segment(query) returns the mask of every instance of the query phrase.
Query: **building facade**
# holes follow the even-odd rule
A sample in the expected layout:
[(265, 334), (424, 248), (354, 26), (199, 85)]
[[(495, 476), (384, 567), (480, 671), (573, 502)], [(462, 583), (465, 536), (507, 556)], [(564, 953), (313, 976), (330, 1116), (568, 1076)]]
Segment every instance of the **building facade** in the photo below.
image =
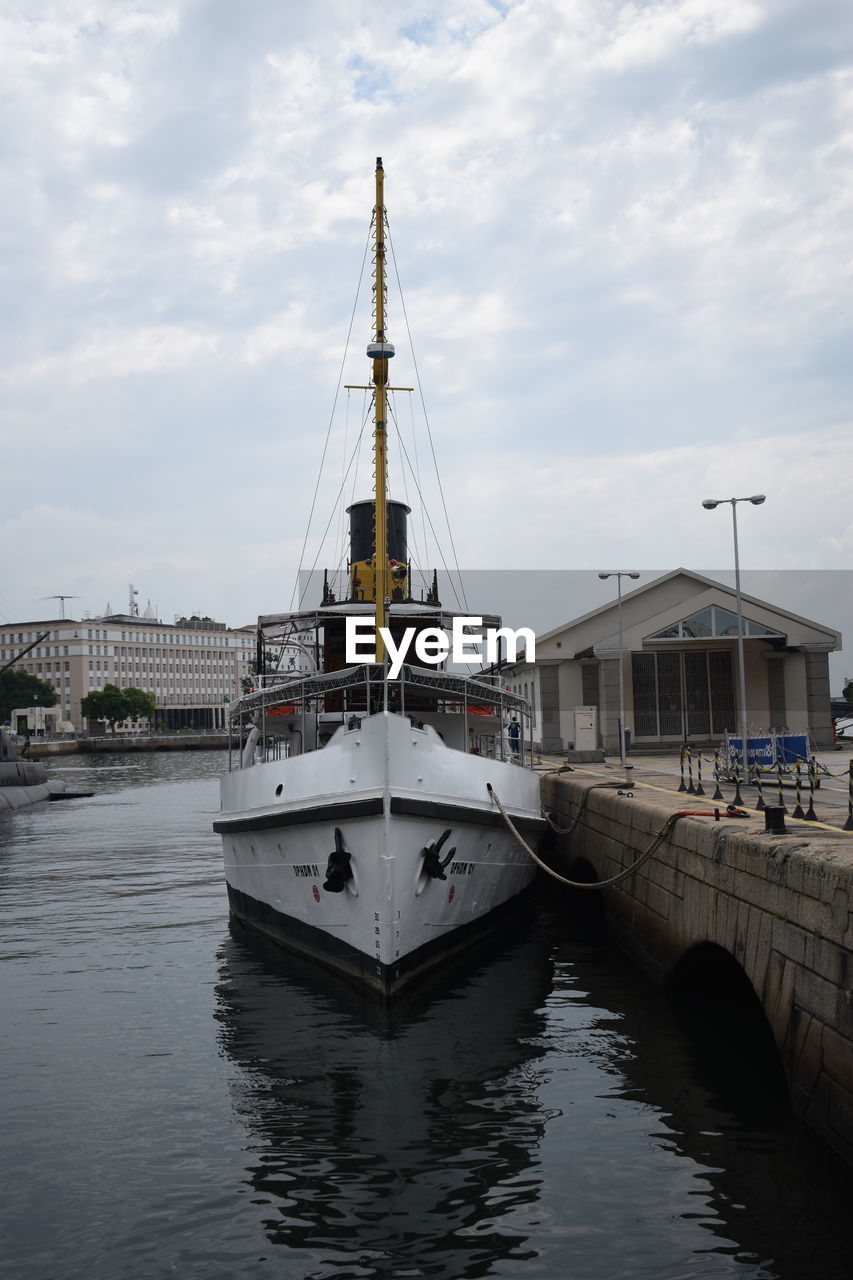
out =
[[(625, 725), (636, 747), (669, 747), (687, 743), (705, 746), (722, 742), (726, 734), (740, 735), (736, 600), (733, 588), (681, 568), (623, 595), (621, 660), (624, 689)], [(536, 638), (536, 662), (506, 668), (506, 682), (513, 690), (532, 698), (542, 751), (566, 751), (578, 735), (578, 726), (593, 708), (598, 742), (609, 753), (619, 753), (619, 673), (620, 651), (616, 600)], [(842, 647), (839, 631), (745, 594), (742, 598), (747, 712), (750, 736), (771, 729), (808, 733), (817, 747), (832, 743), (828, 655)]]
[(184, 619), (169, 625), (153, 617), (115, 614), (104, 617), (80, 620), (60, 619), (0, 624), (0, 663), (7, 662), (40, 637), (44, 638), (14, 663), (14, 668), (28, 672), (53, 685), (59, 701), (53, 711), (58, 721), (69, 723), (77, 733), (85, 730), (81, 699), (109, 684), (138, 688), (153, 695), (156, 703), (154, 724), (165, 729), (214, 729), (226, 727), (228, 704), (242, 693), (242, 680), (250, 676), (255, 656), (255, 627), (233, 630), (208, 618)]

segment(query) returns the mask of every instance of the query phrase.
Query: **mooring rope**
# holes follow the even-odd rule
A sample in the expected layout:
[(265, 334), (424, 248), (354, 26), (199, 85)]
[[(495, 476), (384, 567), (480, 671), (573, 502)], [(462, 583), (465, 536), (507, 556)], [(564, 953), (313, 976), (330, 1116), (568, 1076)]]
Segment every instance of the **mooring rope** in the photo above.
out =
[(591, 791), (597, 789), (608, 789), (621, 788), (627, 784), (622, 782), (607, 781), (593, 783), (586, 789), (580, 802), (578, 812), (572, 820), (569, 827), (563, 828), (558, 826), (549, 812), (544, 811), (544, 818), (554, 832), (559, 835), (571, 835), (577, 827), (586, 808), (588, 797)]
[[(492, 786), (487, 783), (487, 789), (495, 802), (510, 832), (538, 866), (554, 879), (571, 888), (582, 890), (597, 890), (614, 885), (634, 874), (657, 850), (670, 835), (678, 819), (685, 815), (679, 812), (670, 815), (648, 849), (630, 866), (608, 879), (591, 883), (570, 880), (556, 872), (541, 859), (520, 834)], [(585, 794), (579, 813), (571, 830), (576, 826), (584, 807), (588, 791), (596, 787), (608, 786), (613, 787), (613, 782), (604, 784), (593, 784)]]

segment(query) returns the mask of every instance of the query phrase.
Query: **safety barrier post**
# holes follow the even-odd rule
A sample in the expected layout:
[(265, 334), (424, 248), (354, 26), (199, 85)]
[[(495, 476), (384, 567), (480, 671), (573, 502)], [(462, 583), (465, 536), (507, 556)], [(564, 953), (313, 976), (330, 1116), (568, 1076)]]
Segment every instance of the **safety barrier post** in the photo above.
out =
[(678, 788), (678, 792), (686, 792), (687, 788), (685, 783), (684, 772), (684, 763), (685, 749), (683, 745), (680, 749), (680, 759), (679, 763), (680, 771), (680, 783)]
[(801, 804), (801, 763), (798, 758), (795, 765), (795, 795), (796, 801), (795, 808), (792, 814), (793, 818), (803, 819), (805, 814)]
[(853, 831), (853, 760), (851, 760), (849, 766), (848, 797), (848, 817), (843, 829), (846, 831)]
[(688, 779), (687, 794), (695, 794), (693, 779), (692, 761), (693, 762), (692, 752), (690, 748), (686, 748), (688, 771)]
[(754, 784), (757, 790), (758, 796), (755, 807), (759, 811), (763, 811), (766, 807), (763, 795), (762, 778), (761, 776), (763, 771), (761, 766), (756, 762), (754, 766), (755, 775)]
[(720, 766), (719, 749), (715, 749), (714, 758), (714, 769), (715, 791), (712, 797), (713, 801), (720, 801), (724, 799), (723, 795), (720, 788)]
[(702, 754), (700, 750), (697, 754), (697, 783), (695, 793), (698, 796), (704, 796), (705, 792), (702, 783)]
[(778, 793), (778, 806), (787, 812), (784, 803), (782, 773), (783, 772), (781, 759), (777, 759), (777, 771)]
[(817, 821), (817, 817), (814, 809), (814, 796), (816, 780), (817, 766), (815, 759), (809, 759), (808, 764), (809, 792), (809, 805), (804, 818), (809, 821)]
[(743, 801), (741, 793), (741, 788), (740, 765), (736, 764), (734, 769), (735, 785), (735, 796), (733, 802), (736, 806), (740, 807), (743, 806)]

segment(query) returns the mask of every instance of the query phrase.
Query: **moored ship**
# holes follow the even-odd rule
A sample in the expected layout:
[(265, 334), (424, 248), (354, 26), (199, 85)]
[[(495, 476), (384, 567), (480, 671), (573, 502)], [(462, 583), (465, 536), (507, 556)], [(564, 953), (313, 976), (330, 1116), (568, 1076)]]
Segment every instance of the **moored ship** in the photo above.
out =
[[(475, 623), (500, 639), (500, 619), (488, 616), (466, 619), (440, 605), (437, 574), (418, 600), (413, 598), (407, 537), (408, 504), (387, 497), (387, 414), (390, 360), (396, 353), (386, 334), (384, 170), (377, 160), (374, 218), (373, 339), (367, 346), (374, 429), (374, 497), (349, 506), (349, 566), (342, 592), (326, 581), (319, 606), (258, 618), (255, 688), (230, 706), (232, 745), (215, 828), (222, 836), (231, 913), (285, 945), (340, 970), (383, 996), (392, 996), (419, 975), (491, 928), (534, 878), (535, 866), (505, 822), (504, 811), (527, 841), (534, 843), (546, 825), (540, 813), (539, 781), (528, 760), (530, 708), (495, 676), (469, 676), (447, 669), (448, 636), (470, 636)], [(301, 669), (286, 671), (285, 655), (296, 654)], [(363, 661), (349, 661), (358, 645)]]

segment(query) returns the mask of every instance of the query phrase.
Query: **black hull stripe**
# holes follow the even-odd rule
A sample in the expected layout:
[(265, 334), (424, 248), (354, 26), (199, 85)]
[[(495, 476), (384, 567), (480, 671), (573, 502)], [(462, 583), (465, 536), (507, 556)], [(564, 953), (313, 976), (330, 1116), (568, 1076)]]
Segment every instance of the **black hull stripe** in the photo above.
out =
[[(308, 808), (263, 814), (252, 817), (221, 817), (213, 822), (213, 830), (220, 833), (255, 831), (324, 822), (338, 823), (346, 819), (381, 815), (383, 811), (382, 797), (374, 797), (366, 800), (326, 804)], [(496, 828), (504, 826), (504, 821), (499, 812), (463, 805), (402, 796), (391, 796), (390, 809), (392, 815), (417, 816), (455, 824), (471, 824)], [(521, 830), (534, 833), (543, 831), (547, 824), (543, 818), (523, 815), (511, 815), (515, 826)]]
[[(455, 823), (468, 823), (484, 826), (504, 827), (505, 823), (500, 813), (495, 810), (480, 809), (474, 807), (426, 799), (398, 796), (391, 796), (390, 811), (394, 814), (425, 817)], [(537, 831), (544, 830), (547, 825), (545, 818), (511, 814), (514, 825), (522, 830)]]
[(230, 818), (222, 817), (214, 821), (213, 828), (216, 832), (256, 831), (265, 829), (332, 821), (337, 823), (342, 820), (356, 817), (379, 816), (383, 814), (383, 800), (381, 795), (364, 800), (325, 804), (302, 809), (263, 814), (252, 817)]
[(229, 886), (228, 893), (231, 913), (245, 924), (289, 950), (305, 956), (368, 988), (377, 996), (387, 999), (393, 997), (432, 969), (487, 938), (530, 896), (531, 888), (527, 889), (478, 919), (427, 943), (392, 965), (385, 965), (370, 957), (335, 936), (277, 911), (273, 907)]

